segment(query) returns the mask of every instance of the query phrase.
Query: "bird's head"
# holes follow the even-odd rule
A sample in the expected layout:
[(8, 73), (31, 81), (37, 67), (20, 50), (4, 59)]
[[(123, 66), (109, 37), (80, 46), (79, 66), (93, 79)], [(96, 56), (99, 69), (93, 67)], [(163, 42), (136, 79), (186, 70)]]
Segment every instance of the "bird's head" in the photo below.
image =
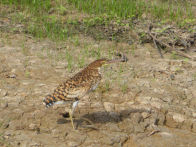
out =
[(96, 60), (88, 65), (88, 67), (92, 69), (96, 69), (100, 68), (105, 65), (109, 64), (109, 60), (104, 58), (102, 59), (100, 59)]
[(119, 59), (113, 59), (109, 60), (111, 59), (102, 58), (102, 59), (95, 60), (94, 62), (90, 63), (88, 67), (92, 69), (99, 69), (104, 66), (112, 63), (121, 62), (127, 62), (127, 58), (126, 61), (124, 58), (122, 59), (123, 58)]

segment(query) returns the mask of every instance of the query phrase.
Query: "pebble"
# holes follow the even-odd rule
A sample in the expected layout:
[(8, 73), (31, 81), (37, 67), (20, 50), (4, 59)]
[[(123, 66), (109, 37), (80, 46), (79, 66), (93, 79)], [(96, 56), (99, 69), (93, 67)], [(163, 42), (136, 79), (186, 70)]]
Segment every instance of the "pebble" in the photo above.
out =
[(105, 110), (109, 112), (114, 111), (115, 107), (116, 106), (112, 103), (108, 102), (104, 102), (104, 105), (103, 103)]
[(143, 118), (144, 119), (148, 118), (150, 115), (150, 114), (146, 112), (142, 112), (141, 114)]
[(184, 115), (178, 113), (170, 112), (166, 115), (166, 125), (170, 127), (177, 128), (181, 126), (182, 126), (183, 123), (186, 119)]
[(37, 124), (32, 123), (28, 126), (30, 130), (37, 130), (35, 129), (39, 128)]
[(177, 122), (181, 123), (185, 121), (185, 116), (177, 113), (176, 113), (173, 114), (173, 119)]

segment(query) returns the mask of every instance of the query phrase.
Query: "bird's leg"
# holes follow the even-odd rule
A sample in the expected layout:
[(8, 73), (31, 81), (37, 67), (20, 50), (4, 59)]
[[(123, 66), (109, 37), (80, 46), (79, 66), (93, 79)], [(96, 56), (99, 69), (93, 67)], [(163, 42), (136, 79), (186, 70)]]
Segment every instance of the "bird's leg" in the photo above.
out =
[(73, 123), (72, 112), (70, 108), (69, 113), (69, 115), (72, 126), (75, 131), (75, 128)]
[(73, 115), (74, 113), (79, 101), (77, 99), (72, 105), (72, 111), (71, 109), (72, 113)]
[(73, 101), (72, 107), (69, 111), (69, 114), (72, 126), (75, 131), (75, 129), (73, 121), (73, 117), (75, 109), (77, 106), (79, 101), (77, 99), (74, 103)]

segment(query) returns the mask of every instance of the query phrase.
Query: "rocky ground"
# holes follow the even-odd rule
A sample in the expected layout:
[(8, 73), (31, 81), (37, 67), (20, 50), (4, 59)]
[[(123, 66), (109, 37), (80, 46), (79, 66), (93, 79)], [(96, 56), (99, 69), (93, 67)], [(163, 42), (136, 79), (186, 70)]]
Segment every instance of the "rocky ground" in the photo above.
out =
[[(165, 53), (163, 60), (155, 47), (149, 43), (142, 44), (134, 41), (134, 32), (128, 32), (133, 35), (127, 35), (129, 41), (119, 42), (112, 41), (108, 39), (96, 41), (91, 31), (88, 35), (81, 34), (68, 38), (65, 42), (46, 39), (38, 39), (26, 34), (23, 24), (14, 24), (4, 17), (0, 21), (0, 146), (7, 147), (11, 146), (28, 147), (38, 146), (43, 147), (73, 147), (78, 146), (85, 147), (89, 146), (96, 147), (118, 146), (129, 147), (175, 147), (196, 147), (196, 62), (176, 55), (171, 53)], [(43, 98), (57, 87), (57, 85), (79, 71), (85, 66), (96, 59), (104, 57), (114, 58), (113, 51), (118, 50), (126, 55), (129, 59), (127, 63), (120, 63), (111, 65), (103, 69), (103, 79), (98, 88), (93, 92), (83, 98), (80, 102), (75, 115), (75, 123), (77, 130), (72, 129), (70, 121), (62, 115), (69, 107), (65, 105), (57, 105), (47, 109), (42, 103)], [(193, 52), (188, 52), (189, 55), (196, 56), (195, 45), (192, 48)]]
[[(168, 54), (162, 60), (156, 50), (150, 44), (140, 45), (135, 45), (134, 51), (132, 46), (125, 43), (114, 43), (107, 41), (101, 41), (97, 42), (88, 37), (80, 36), (80, 45), (76, 47), (68, 41), (63, 46), (77, 53), (83, 44), (87, 44), (91, 42), (91, 49), (101, 48), (103, 50), (109, 47), (123, 48), (126, 55), (129, 59), (128, 63), (122, 64), (112, 65), (104, 69), (104, 77), (98, 89), (80, 101), (79, 106), (75, 114), (75, 125), (77, 125), (77, 130), (73, 130), (69, 120), (61, 115), (64, 111), (65, 106), (61, 105), (46, 109), (41, 102), (44, 96), (52, 92), (55, 87), (61, 82), (81, 69), (74, 64), (72, 70), (68, 71), (67, 62), (48, 56), (62, 54), (64, 52), (57, 52), (57, 48), (56, 43), (46, 39), (39, 40), (20, 33), (18, 34), (2, 33), (0, 37), (0, 114), (0, 146), (42, 146), (46, 147), (63, 146), (91, 146), (95, 147), (106, 146), (146, 146), (187, 146), (192, 147), (196, 145), (196, 62), (182, 59), (175, 60)], [(85, 64), (95, 60), (94, 56), (85, 59)], [(94, 123), (90, 125), (84, 118), (88, 119)], [(107, 56), (107, 51), (101, 53), (101, 56)], [(48, 52), (42, 49), (47, 48)], [(106, 86), (109, 82), (110, 86)]]

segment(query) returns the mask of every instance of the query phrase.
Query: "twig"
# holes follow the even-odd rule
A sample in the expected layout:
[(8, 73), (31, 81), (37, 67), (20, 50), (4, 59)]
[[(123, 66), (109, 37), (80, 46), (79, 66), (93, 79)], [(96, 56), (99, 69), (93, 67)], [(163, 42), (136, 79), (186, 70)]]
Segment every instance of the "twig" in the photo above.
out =
[(154, 44), (158, 51), (161, 57), (162, 58), (163, 58), (163, 54), (162, 53), (159, 45), (157, 45), (157, 42), (153, 39)]
[(154, 135), (155, 133), (159, 133), (161, 131), (159, 130), (154, 130), (147, 135), (148, 137)]
[[(156, 44), (159, 42), (155, 42), (157, 41), (152, 37), (151, 38), (153, 39), (153, 42), (159, 53), (162, 59), (163, 57), (160, 47)], [(150, 23), (149, 30), (149, 35), (151, 36), (150, 33), (151, 35), (151, 31), (153, 27)]]
[(171, 53), (173, 51), (174, 51), (179, 55), (190, 59), (194, 61), (196, 61), (196, 59), (192, 57), (187, 54), (180, 51), (179, 51), (173, 47), (172, 47), (158, 39), (151, 33), (151, 29), (153, 29), (149, 27), (149, 34), (152, 39), (162, 45), (166, 47), (167, 49), (168, 47), (167, 51)]

